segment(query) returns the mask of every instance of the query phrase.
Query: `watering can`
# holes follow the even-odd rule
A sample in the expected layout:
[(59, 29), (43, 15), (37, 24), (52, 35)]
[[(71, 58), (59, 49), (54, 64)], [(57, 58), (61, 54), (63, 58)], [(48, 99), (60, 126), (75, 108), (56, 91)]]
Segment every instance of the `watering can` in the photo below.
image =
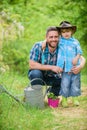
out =
[[(45, 83), (44, 82), (45, 86), (45, 91), (44, 88), (42, 85), (35, 84), (37, 85), (30, 85), (24, 89), (24, 91), (25, 103), (29, 104), (31, 106), (40, 108), (44, 108), (44, 97), (46, 93), (46, 89), (47, 87)], [(39, 80), (37, 79), (42, 80), (43, 83), (44, 81), (42, 79), (36, 78), (32, 80), (31, 81), (30, 83), (35, 80)]]

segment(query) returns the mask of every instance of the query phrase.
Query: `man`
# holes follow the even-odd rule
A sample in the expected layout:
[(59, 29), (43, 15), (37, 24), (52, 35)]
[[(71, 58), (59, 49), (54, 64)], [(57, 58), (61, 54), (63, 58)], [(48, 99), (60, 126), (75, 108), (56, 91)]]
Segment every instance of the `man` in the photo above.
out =
[[(57, 60), (58, 49), (58, 45), (59, 35), (57, 27), (50, 27), (47, 29), (46, 36), (46, 47), (43, 51), (42, 46), (43, 41), (41, 42), (36, 43), (31, 50), (30, 53), (29, 67), (30, 69), (28, 73), (28, 76), (31, 81), (34, 79), (37, 79), (32, 82), (32, 85), (37, 84), (43, 84), (42, 81), (43, 80), (47, 85), (51, 86), (50, 91), (54, 93), (56, 96), (60, 96), (59, 95), (60, 88), (61, 78), (58, 73), (62, 72), (62, 69), (60, 67), (56, 66)], [(81, 59), (81, 64), (79, 66), (72, 68), (73, 73), (75, 74), (77, 73), (84, 67), (85, 63), (85, 60), (82, 56)], [(40, 79), (42, 80), (39, 80)]]

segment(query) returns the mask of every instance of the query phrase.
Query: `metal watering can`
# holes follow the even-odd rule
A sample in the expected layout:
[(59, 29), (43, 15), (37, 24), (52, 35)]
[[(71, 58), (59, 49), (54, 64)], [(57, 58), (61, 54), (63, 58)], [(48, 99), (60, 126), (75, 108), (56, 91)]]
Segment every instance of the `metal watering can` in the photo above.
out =
[(39, 78), (36, 78), (32, 80), (31, 80), (30, 84), (31, 83), (35, 80), (40, 80), (44, 83), (45, 87), (45, 89), (44, 91), (44, 87), (41, 85), (36, 84), (38, 85), (32, 85), (28, 84), (30, 85), (24, 89), (24, 91), (25, 103), (29, 104), (28, 105), (40, 108), (44, 108), (44, 99), (46, 92), (47, 88), (46, 84), (43, 80)]

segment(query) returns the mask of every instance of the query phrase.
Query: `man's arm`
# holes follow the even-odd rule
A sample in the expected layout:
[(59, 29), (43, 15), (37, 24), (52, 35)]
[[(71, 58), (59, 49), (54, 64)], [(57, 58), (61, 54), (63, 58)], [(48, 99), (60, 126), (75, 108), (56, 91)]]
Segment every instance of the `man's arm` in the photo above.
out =
[(32, 71), (32, 69), (36, 69), (44, 71), (52, 71), (56, 73), (62, 72), (62, 69), (61, 68), (56, 66), (48, 65), (41, 64), (32, 60), (30, 60), (29, 63), (29, 67)]
[(84, 68), (86, 61), (86, 60), (82, 55), (80, 58), (81, 62), (80, 65), (81, 69)]
[(72, 72), (75, 74), (77, 74), (84, 68), (86, 61), (86, 60), (82, 55), (80, 58), (81, 63), (79, 64), (81, 65), (75, 66), (72, 68)]

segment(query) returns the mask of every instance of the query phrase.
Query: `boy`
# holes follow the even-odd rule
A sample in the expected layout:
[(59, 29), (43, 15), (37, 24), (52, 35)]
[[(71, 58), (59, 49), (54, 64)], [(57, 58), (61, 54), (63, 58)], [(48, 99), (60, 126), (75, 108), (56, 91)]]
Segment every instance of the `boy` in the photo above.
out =
[(64, 107), (68, 107), (67, 98), (71, 96), (72, 96), (73, 102), (75, 106), (78, 106), (79, 105), (78, 96), (81, 95), (80, 82), (80, 73), (76, 74), (73, 73), (72, 70), (73, 67), (79, 65), (79, 59), (82, 54), (82, 52), (79, 42), (73, 37), (71, 36), (75, 33), (76, 29), (76, 26), (71, 25), (69, 22), (65, 21), (61, 22), (59, 27), (58, 28), (60, 32), (61, 38), (60, 36), (59, 45), (58, 53), (57, 66), (58, 66), (63, 69), (61, 85), (60, 95), (62, 95), (62, 106)]

